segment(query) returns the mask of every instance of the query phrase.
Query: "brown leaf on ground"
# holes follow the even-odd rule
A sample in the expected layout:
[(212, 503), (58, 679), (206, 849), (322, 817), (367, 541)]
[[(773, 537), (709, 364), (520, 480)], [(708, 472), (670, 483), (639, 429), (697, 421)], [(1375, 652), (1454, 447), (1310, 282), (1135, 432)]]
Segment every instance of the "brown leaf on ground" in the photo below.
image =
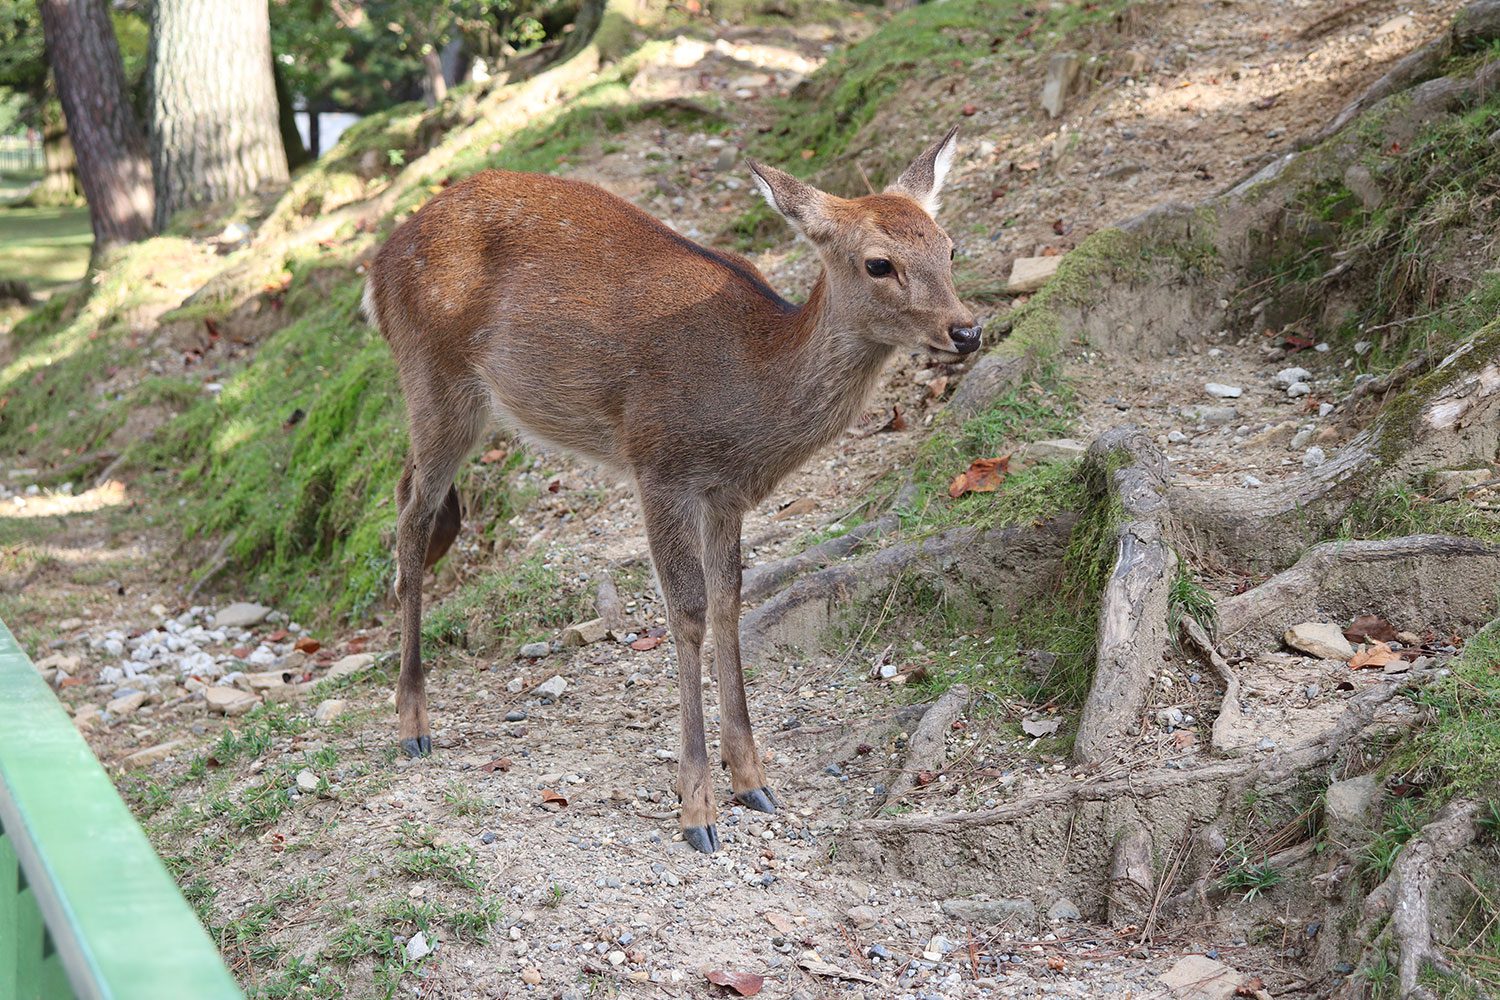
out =
[(481, 464), (493, 464), (503, 461), (508, 455), (508, 450), (499, 448), (486, 451), (480, 458)]
[(930, 399), (940, 399), (946, 391), (950, 381), (948, 376), (939, 376), (928, 383), (927, 394)]
[(320, 649), (322, 644), (317, 640), (307, 636), (302, 636), (297, 639), (294, 645), (295, 650), (308, 654), (315, 653)]
[(967, 469), (952, 480), (949, 487), (949, 497), (956, 498), (972, 492), (994, 492), (1003, 481), (1008, 472), (1009, 454), (1003, 456), (974, 460)]
[(1047, 965), (1050, 970), (1059, 972), (1064, 970), (1066, 963), (1064, 958), (1054, 955), (1047, 958)]
[(880, 428), (880, 432), (898, 432), (903, 431), (908, 428), (908, 423), (900, 406), (897, 404), (892, 406), (892, 417)]
[(817, 503), (812, 497), (803, 497), (789, 503), (777, 511), (772, 518), (776, 520), (781, 520), (812, 512), (817, 509)]
[(565, 808), (568, 804), (568, 799), (560, 793), (551, 789), (543, 789), (541, 793), (541, 802), (543, 807), (555, 811)]
[(488, 773), (492, 773), (496, 771), (504, 772), (508, 772), (512, 766), (513, 762), (509, 757), (501, 757), (492, 760), (481, 766), (480, 771)]
[(1371, 668), (1380, 668), (1401, 657), (1384, 642), (1375, 642), (1367, 646), (1362, 646), (1349, 661), (1349, 666), (1355, 670)]
[(1389, 622), (1378, 615), (1364, 614), (1356, 617), (1348, 628), (1343, 633), (1346, 639), (1352, 643), (1376, 642), (1389, 643), (1397, 641), (1397, 631)]
[(664, 637), (650, 635), (639, 638), (631, 643), (631, 649), (638, 651), (648, 651), (657, 648), (665, 641)]
[(733, 991), (738, 995), (747, 997), (759, 994), (764, 984), (764, 977), (751, 973), (723, 970), (711, 970), (704, 973), (706, 979), (713, 984), (722, 986)]
[(778, 911), (766, 911), (763, 918), (783, 935), (788, 935), (793, 932), (795, 925), (793, 919), (786, 914)]
[(1173, 734), (1173, 738), (1174, 746), (1178, 749), (1185, 749), (1194, 745), (1196, 741), (1196, 736), (1193, 732), (1185, 730), (1179, 730)]
[(938, 780), (938, 774), (929, 770), (922, 770), (917, 775), (915, 781), (918, 787), (924, 787)]

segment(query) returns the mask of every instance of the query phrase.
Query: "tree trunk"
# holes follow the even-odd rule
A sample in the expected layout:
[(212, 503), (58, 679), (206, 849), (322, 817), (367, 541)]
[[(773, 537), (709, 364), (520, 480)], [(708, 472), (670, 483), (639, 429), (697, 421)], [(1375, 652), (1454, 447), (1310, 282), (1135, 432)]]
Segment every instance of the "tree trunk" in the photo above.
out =
[(209, 0), (158, 0), (154, 9), (149, 65), (153, 165), (155, 169), (157, 225), (164, 226), (174, 212), (189, 205), (212, 203), (246, 194), (264, 185), (284, 184), (288, 177), (286, 156), (278, 125), (278, 106), (272, 73), (267, 0), (241, 0), (227, 4)]
[(284, 76), (273, 57), (272, 64), (273, 79), (278, 106), (278, 127), (285, 151), (288, 171), (294, 171), (315, 158), (303, 143), (295, 121), (295, 112), (293, 96)]
[(423, 55), (423, 62), (426, 73), (429, 98), (433, 104), (440, 103), (447, 95), (447, 81), (444, 74), (439, 53), (430, 46)]
[(320, 112), (315, 106), (308, 109), (308, 131), (309, 135), (308, 152), (311, 160), (317, 160), (322, 154), (320, 119)]
[(145, 237), (151, 232), (152, 206), (151, 170), (145, 140), (128, 100), (118, 42), (103, 0), (43, 0), (40, 6), (48, 56), (77, 162), (77, 171), (88, 203), (95, 242), (95, 253)]
[(64, 122), (59, 114), (56, 118), (47, 117), (43, 125), (43, 145), (44, 173), (41, 181), (28, 200), (35, 204), (65, 204), (76, 203), (82, 196), (76, 172), (76, 156)]

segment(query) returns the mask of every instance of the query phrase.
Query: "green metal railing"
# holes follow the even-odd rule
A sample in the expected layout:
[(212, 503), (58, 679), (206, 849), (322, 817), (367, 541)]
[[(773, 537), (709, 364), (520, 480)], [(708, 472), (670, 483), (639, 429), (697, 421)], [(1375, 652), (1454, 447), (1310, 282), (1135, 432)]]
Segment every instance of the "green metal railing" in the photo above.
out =
[(71, 720), (4, 624), (0, 622), (0, 1000), (49, 1000), (74, 997), (131, 1000), (215, 1000), (242, 997), (220, 956)]

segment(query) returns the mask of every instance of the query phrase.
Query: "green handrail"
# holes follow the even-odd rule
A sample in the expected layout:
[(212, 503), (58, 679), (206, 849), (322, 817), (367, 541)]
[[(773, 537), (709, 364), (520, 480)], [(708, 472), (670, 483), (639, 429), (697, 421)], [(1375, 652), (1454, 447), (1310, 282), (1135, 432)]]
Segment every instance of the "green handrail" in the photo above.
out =
[(212, 943), (71, 720), (4, 623), (0, 621), (0, 1000), (50, 1000), (69, 997), (133, 1000), (241, 998), (241, 993)]

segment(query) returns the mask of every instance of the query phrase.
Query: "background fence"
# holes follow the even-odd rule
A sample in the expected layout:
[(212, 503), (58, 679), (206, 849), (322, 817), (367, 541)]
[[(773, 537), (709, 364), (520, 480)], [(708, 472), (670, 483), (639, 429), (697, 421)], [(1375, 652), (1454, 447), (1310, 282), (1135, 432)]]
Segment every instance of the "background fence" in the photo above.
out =
[(38, 174), (43, 171), (44, 161), (41, 139), (32, 140), (23, 135), (0, 135), (0, 173), (17, 174)]

